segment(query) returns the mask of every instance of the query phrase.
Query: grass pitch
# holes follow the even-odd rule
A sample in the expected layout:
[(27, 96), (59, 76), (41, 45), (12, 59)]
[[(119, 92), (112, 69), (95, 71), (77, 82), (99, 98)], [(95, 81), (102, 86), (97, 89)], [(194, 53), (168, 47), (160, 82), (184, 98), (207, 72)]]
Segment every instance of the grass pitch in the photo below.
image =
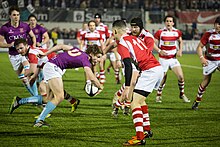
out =
[[(120, 85), (115, 85), (114, 76), (112, 69), (110, 74), (106, 74), (107, 78), (104, 90), (97, 97), (88, 97), (83, 89), (84, 85), (84, 77), (82, 68), (78, 71), (72, 70), (68, 70), (63, 78), (64, 82), (65, 88), (70, 94), (82, 100), (75, 113), (71, 113), (70, 104), (66, 101), (62, 102), (52, 113), (52, 116), (45, 120), (52, 126), (49, 128), (33, 128), (34, 117), (40, 113), (41, 109), (32, 105), (24, 105), (15, 110), (13, 114), (8, 114), (8, 109), (14, 96), (27, 97), (30, 95), (16, 76), (10, 64), (6, 53), (0, 53), (0, 142), (0, 146), (52, 146), (97, 147), (121, 147), (123, 143), (132, 137), (135, 133), (132, 121), (131, 116), (124, 116), (121, 111), (117, 119), (111, 117), (111, 103), (114, 93), (119, 89)], [(220, 146), (220, 99), (219, 86), (220, 74), (217, 70), (213, 75), (212, 80), (204, 96), (198, 111), (191, 110), (192, 103), (196, 97), (198, 86), (202, 80), (202, 69), (197, 55), (185, 55), (178, 60), (182, 63), (185, 79), (185, 93), (191, 99), (191, 103), (184, 103), (179, 98), (179, 93), (177, 80), (174, 74), (169, 71), (166, 87), (163, 92), (163, 101), (161, 104), (155, 103), (155, 98), (156, 94), (154, 91), (146, 100), (149, 106), (149, 110), (152, 130), (154, 134), (153, 138), (147, 140), (146, 146), (160, 146), (164, 147), (171, 146)]]

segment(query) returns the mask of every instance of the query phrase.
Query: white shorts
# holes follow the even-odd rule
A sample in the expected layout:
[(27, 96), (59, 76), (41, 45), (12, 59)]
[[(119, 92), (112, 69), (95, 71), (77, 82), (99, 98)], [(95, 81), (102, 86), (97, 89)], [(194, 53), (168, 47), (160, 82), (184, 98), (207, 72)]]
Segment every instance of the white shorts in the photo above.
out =
[(107, 54), (107, 58), (111, 61), (116, 61), (116, 58), (114, 52), (110, 52), (108, 53)]
[(47, 81), (53, 78), (62, 78), (62, 75), (66, 72), (62, 70), (58, 67), (58, 66), (52, 63), (48, 62), (44, 65), (43, 70), (44, 80)]
[(178, 60), (174, 58), (169, 59), (159, 58), (159, 61), (163, 68), (163, 71), (166, 72), (169, 70), (167, 69), (171, 69), (177, 66), (181, 66)]
[(208, 64), (207, 66), (203, 67), (203, 75), (208, 75), (212, 73), (216, 70), (216, 68), (220, 67), (220, 61), (213, 61), (207, 60)]
[(144, 92), (152, 92), (154, 88), (156, 91), (160, 85), (161, 82), (163, 78), (164, 74), (162, 66), (157, 66), (148, 70), (142, 71), (141, 72), (141, 73), (139, 77), (135, 87), (134, 89), (146, 91)]
[(28, 61), (27, 60), (25, 56), (21, 56), (20, 54), (16, 55), (9, 55), (9, 59), (12, 65), (14, 70), (17, 71), (24, 61)]

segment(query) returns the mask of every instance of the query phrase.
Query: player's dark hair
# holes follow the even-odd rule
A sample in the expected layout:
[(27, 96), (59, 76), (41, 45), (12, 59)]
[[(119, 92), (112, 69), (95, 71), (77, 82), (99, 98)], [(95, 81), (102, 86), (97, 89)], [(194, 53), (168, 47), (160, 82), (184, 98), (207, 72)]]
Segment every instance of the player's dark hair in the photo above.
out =
[(88, 27), (91, 22), (92, 22), (96, 24), (97, 23), (93, 20), (90, 20), (88, 23)]
[(220, 16), (218, 16), (215, 21), (214, 23), (216, 23), (220, 24)]
[(144, 27), (143, 26), (143, 22), (141, 18), (139, 17), (135, 17), (137, 18), (133, 18), (130, 23), (131, 26), (138, 26), (140, 29), (141, 31)]
[(87, 50), (86, 48), (86, 52), (88, 55), (92, 53), (92, 54), (97, 55), (98, 54), (102, 54), (102, 52), (98, 45), (94, 44), (95, 45), (88, 45)]
[(113, 22), (112, 27), (115, 27), (122, 28), (126, 27), (126, 23), (122, 20), (117, 20)]
[(20, 10), (18, 6), (11, 6), (9, 9), (8, 13), (10, 16), (13, 10), (14, 12), (14, 10), (20, 13)]
[(100, 18), (101, 20), (101, 14), (97, 13), (94, 15), (94, 18)]
[(14, 43), (14, 46), (16, 46), (20, 44), (20, 43), (24, 43), (22, 44), (27, 45), (27, 43), (26, 39), (22, 38), (18, 38), (20, 39), (16, 39)]
[(29, 21), (31, 17), (34, 17), (37, 21), (37, 17), (33, 14), (30, 14), (28, 18)]
[(164, 22), (166, 22), (166, 20), (169, 16), (170, 17), (174, 20), (172, 21), (175, 22), (175, 20), (174, 16), (170, 15), (167, 15), (166, 17), (165, 15)]

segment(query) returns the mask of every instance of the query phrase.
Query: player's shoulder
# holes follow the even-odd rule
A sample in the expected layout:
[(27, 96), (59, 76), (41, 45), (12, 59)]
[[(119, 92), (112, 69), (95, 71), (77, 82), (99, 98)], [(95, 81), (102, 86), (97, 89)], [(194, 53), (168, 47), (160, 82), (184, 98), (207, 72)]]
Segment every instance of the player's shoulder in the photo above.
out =
[(20, 21), (19, 26), (30, 27), (29, 24), (28, 24), (25, 22)]
[(152, 34), (147, 30), (145, 30), (143, 29), (141, 33), (142, 34), (147, 37), (151, 37), (154, 38)]
[(0, 29), (7, 29), (11, 26), (9, 22), (7, 22), (1, 26)]

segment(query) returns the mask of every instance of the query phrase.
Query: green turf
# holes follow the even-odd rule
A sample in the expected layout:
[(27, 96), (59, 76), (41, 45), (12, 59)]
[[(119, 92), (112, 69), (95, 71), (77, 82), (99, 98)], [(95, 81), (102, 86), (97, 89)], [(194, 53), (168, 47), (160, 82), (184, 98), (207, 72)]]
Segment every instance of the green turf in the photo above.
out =
[[(123, 116), (121, 110), (118, 119), (111, 118), (111, 103), (114, 93), (120, 86), (115, 84), (114, 77), (112, 70), (110, 75), (107, 74), (107, 81), (104, 89), (102, 93), (96, 97), (88, 97), (83, 90), (84, 80), (82, 69), (78, 71), (72, 70), (68, 70), (63, 78), (65, 87), (68, 92), (81, 100), (81, 102), (76, 112), (70, 113), (71, 107), (67, 101), (62, 102), (55, 110), (52, 114), (51, 118), (45, 119), (51, 126), (51, 128), (33, 128), (34, 117), (40, 113), (41, 109), (31, 105), (21, 106), (10, 115), (8, 113), (8, 109), (14, 96), (26, 97), (30, 95), (25, 89), (17, 78), (10, 64), (6, 53), (0, 53), (0, 142), (0, 146), (69, 146), (92, 147), (120, 147), (128, 139), (135, 134), (132, 121), (131, 116)], [(178, 92), (177, 80), (175, 76), (172, 72), (168, 72), (168, 80), (163, 93), (163, 103), (159, 104), (155, 102), (155, 92), (152, 93), (146, 101), (149, 105), (149, 110), (152, 130), (154, 134), (153, 138), (147, 140), (146, 146), (159, 146), (163, 147), (172, 146), (174, 147), (179, 146), (220, 146), (220, 102), (219, 83), (220, 75), (219, 71), (213, 74), (212, 80), (205, 94), (199, 111), (195, 111), (191, 110), (192, 103), (183, 103), (178, 96)], [(183, 67), (185, 78), (185, 94), (193, 101), (197, 93), (198, 86), (202, 79), (202, 69), (198, 69)], [(182, 64), (196, 66), (200, 67), (199, 58), (195, 55), (185, 55), (179, 59)]]

